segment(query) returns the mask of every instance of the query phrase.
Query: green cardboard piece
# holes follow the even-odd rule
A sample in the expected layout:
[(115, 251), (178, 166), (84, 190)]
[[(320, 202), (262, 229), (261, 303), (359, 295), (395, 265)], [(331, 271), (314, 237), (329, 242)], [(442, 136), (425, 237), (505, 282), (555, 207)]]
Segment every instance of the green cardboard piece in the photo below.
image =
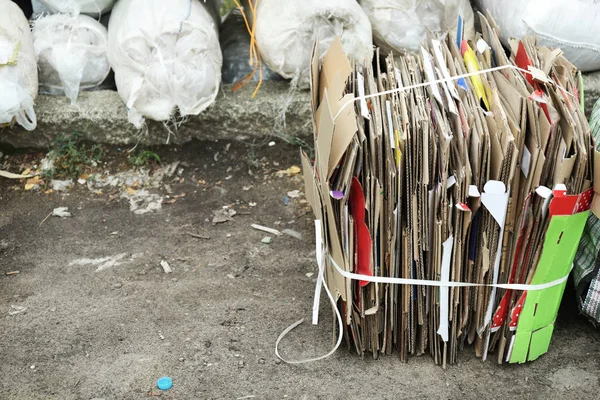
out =
[[(537, 358), (548, 350), (554, 322), (556, 318), (566, 282), (543, 290), (528, 291), (524, 305), (519, 317), (514, 345), (509, 363), (522, 363), (527, 360), (531, 361)], [(551, 220), (544, 240), (543, 249), (536, 271), (531, 284), (544, 284), (561, 278), (569, 274), (573, 261), (589, 212), (587, 211), (572, 215), (558, 216), (553, 216)]]
[(527, 360), (528, 351), (531, 339), (531, 331), (525, 332), (517, 332), (515, 336), (515, 340), (510, 360), (509, 363), (525, 363)]
[(531, 338), (529, 349), (529, 354), (527, 360), (532, 361), (536, 359), (547, 351), (549, 347), (554, 327), (554, 323), (551, 324), (532, 333)]

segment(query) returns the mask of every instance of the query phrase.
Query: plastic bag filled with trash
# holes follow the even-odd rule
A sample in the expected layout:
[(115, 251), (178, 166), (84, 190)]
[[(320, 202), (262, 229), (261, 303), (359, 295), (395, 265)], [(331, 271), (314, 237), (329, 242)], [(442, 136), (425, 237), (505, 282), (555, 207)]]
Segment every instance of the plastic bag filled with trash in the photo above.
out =
[(197, 115), (215, 101), (221, 80), (222, 56), (218, 38), (219, 20), (215, 10), (215, 3), (192, 0), (120, 0), (112, 11), (108, 32), (108, 57), (114, 72), (118, 92), (127, 106), (129, 120), (138, 128), (142, 128), (144, 117), (159, 121), (171, 120), (178, 108), (180, 115)]
[(363, 9), (368, 16), (373, 28), (373, 39), (376, 45), (380, 47), (386, 52), (418, 51), (420, 47), (427, 39), (428, 31), (435, 35), (442, 35), (446, 32), (452, 32), (456, 33), (458, 16), (462, 17), (464, 33), (464, 37), (468, 39), (474, 37), (474, 15), (469, 0), (360, 0)]
[(371, 25), (367, 17), (359, 5), (355, 0), (313, 0), (291, 1), (267, 0), (252, 1), (256, 6), (256, 12), (252, 14), (248, 0), (245, 5), (246, 14), (253, 17), (257, 45), (263, 60), (271, 69), (285, 78), (297, 80), (298, 88), (309, 88), (309, 68), (312, 50), (315, 40), (319, 39), (319, 54), (323, 55), (336, 35), (340, 36), (344, 50), (351, 59), (361, 63), (373, 57)]
[(15, 121), (29, 131), (35, 129), (37, 123), (34, 108), (34, 101), (37, 96), (38, 88), (38, 75), (32, 37), (29, 24), (22, 11), (18, 5), (9, 0), (0, 0), (0, 127)]
[(107, 29), (99, 22), (92, 18), (84, 15), (59, 14), (43, 16), (34, 21), (33, 28), (34, 47), (38, 60), (40, 91), (52, 94), (64, 94), (75, 104), (80, 89), (89, 89), (97, 87), (105, 80), (110, 71), (110, 67), (106, 53), (107, 45)]
[(42, 4), (46, 6), (50, 10), (54, 12), (70, 13), (79, 14), (79, 13), (94, 16), (98, 16), (111, 10), (116, 1), (117, 0), (40, 0)]
[[(249, 62), (250, 58), (250, 45), (251, 39), (243, 17), (239, 9), (235, 8), (228, 13), (221, 25), (219, 37), (223, 56), (222, 79), (222, 83), (235, 83), (240, 81), (248, 75), (253, 72), (254, 68)], [(262, 80), (282, 80), (281, 76), (274, 72), (266, 65), (262, 63)], [(260, 79), (259, 74), (257, 71), (249, 81), (256, 81)]]
[(38, 17), (43, 14), (48, 14), (52, 12), (39, 0), (32, 0), (32, 5), (33, 13), (30, 19), (34, 19)]
[(600, 69), (600, 6), (600, 2), (589, 0), (507, 0), (503, 1), (489, 0), (475, 0), (482, 13), (489, 12), (500, 28), (500, 40), (508, 47), (510, 38), (521, 37), (527, 34), (536, 35), (538, 44), (563, 50), (565, 56), (581, 71), (592, 71)]

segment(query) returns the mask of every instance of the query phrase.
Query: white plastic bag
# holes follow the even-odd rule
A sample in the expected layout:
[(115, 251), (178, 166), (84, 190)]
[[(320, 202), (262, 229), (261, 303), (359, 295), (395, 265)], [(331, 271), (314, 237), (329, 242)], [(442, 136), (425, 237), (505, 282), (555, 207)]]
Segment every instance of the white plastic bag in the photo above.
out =
[(213, 103), (217, 95), (221, 79), (222, 56), (218, 38), (218, 21), (214, 21), (204, 5), (196, 0), (120, 0), (112, 11), (108, 33), (108, 57), (114, 72), (118, 91), (128, 108), (129, 120), (138, 128), (142, 127), (144, 117), (160, 121), (170, 120), (177, 108), (181, 115), (197, 115)]
[[(288, 79), (298, 79), (298, 87), (308, 88), (310, 60), (315, 39), (319, 38), (319, 54), (323, 56), (336, 35), (340, 36), (343, 47), (349, 58), (360, 63), (371, 59), (373, 55), (371, 25), (367, 17), (355, 0), (311, 0), (295, 1), (261, 0), (257, 2), (255, 35), (258, 47), (264, 62), (274, 71)], [(249, 15), (248, 7), (245, 7)]]
[(47, 14), (51, 13), (49, 9), (39, 0), (32, 0), (32, 3), (33, 13), (31, 17), (32, 20), (37, 18), (41, 15), (43, 14)]
[(476, 2), (483, 14), (487, 9), (500, 27), (500, 37), (503, 43), (508, 46), (508, 38), (520, 38), (529, 33), (537, 36), (539, 44), (553, 48), (559, 48), (563, 50), (566, 58), (582, 71), (591, 71), (600, 69), (600, 2), (593, 0), (507, 0), (501, 2), (496, 0), (477, 0)]
[(427, 39), (427, 33), (431, 31), (434, 35), (449, 32), (456, 32), (459, 14), (463, 17), (464, 31), (464, 37), (471, 39), (474, 35), (474, 15), (469, 0), (360, 0), (361, 4), (373, 27), (373, 35), (375, 44), (379, 46), (386, 52), (418, 51), (420, 47)]
[(107, 45), (107, 29), (94, 19), (84, 15), (73, 15), (60, 13), (41, 17), (35, 21), (33, 30), (34, 46), (38, 61), (40, 91), (52, 94), (64, 94), (75, 104), (80, 89), (88, 89), (96, 87), (104, 81), (110, 72), (110, 67), (106, 53)]
[(80, 14), (80, 13), (93, 16), (98, 16), (111, 10), (116, 0), (41, 0), (41, 3), (54, 12)]
[(14, 120), (29, 131), (34, 130), (37, 124), (33, 106), (38, 90), (38, 81), (37, 66), (29, 24), (22, 11), (17, 4), (9, 0), (0, 0), (0, 126), (10, 123)]

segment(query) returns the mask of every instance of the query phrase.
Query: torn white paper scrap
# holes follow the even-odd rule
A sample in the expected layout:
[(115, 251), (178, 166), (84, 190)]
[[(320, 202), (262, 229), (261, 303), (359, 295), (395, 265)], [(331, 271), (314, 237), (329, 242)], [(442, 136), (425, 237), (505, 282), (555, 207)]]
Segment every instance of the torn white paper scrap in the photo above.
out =
[(161, 260), (160, 264), (163, 269), (163, 271), (167, 274), (172, 273), (172, 269), (166, 260)]
[(491, 47), (486, 43), (484, 39), (480, 38), (477, 42), (476, 45), (478, 52), (482, 54), (488, 49)]
[[(504, 230), (509, 198), (509, 194), (506, 190), (504, 183), (499, 181), (488, 181), (484, 186), (484, 192), (481, 197), (482, 203), (489, 212), (500, 227), (500, 231), (497, 249), (495, 258), (492, 284), (496, 285), (498, 281), (500, 262), (502, 255), (502, 249)], [(490, 323), (492, 316), (497, 289), (494, 285), (492, 289), (484, 321), (484, 329)], [(482, 359), (486, 361), (489, 345), (490, 335), (489, 331), (486, 340), (486, 345)]]
[[(440, 286), (440, 316), (439, 327), (437, 333), (441, 337), (444, 342), (448, 342), (448, 329), (449, 307), (448, 301), (449, 293), (449, 288), (446, 286)], [(452, 235), (441, 245), (443, 246), (442, 253), (441, 278), (442, 283), (449, 281), (451, 258), (453, 246), (453, 237)]]
[(527, 177), (528, 179), (529, 169), (530, 171), (531, 154), (527, 147), (523, 145), (523, 154), (521, 162), (521, 169), (526, 179)]
[(431, 82), (429, 85), (434, 96), (439, 103), (442, 107), (444, 103), (443, 103), (441, 95), (439, 91), (439, 88), (436, 83), (432, 83), (436, 80), (432, 64), (432, 56), (421, 46), (421, 51), (423, 59), (423, 64), (427, 81)]
[(370, 120), (370, 115), (366, 100), (364, 97), (365, 95), (365, 91), (364, 80), (363, 76), (359, 71), (357, 74), (358, 85), (358, 89), (360, 100), (361, 114), (365, 119)]
[(27, 309), (27, 307), (19, 306), (15, 305), (11, 305), (8, 313), (12, 316), (25, 312)]
[(68, 207), (57, 207), (59, 208), (55, 208), (52, 213), (52, 216), (63, 218), (72, 217), (72, 214), (68, 211)]
[(469, 191), (468, 193), (469, 197), (480, 197), (480, 193), (476, 185), (469, 185)]
[(456, 184), (456, 178), (454, 174), (447, 179), (446, 188), (447, 189), (449, 189)]
[(53, 180), (51, 181), (52, 189), (57, 192), (64, 191), (68, 191), (73, 185), (73, 180), (69, 179), (65, 180)]

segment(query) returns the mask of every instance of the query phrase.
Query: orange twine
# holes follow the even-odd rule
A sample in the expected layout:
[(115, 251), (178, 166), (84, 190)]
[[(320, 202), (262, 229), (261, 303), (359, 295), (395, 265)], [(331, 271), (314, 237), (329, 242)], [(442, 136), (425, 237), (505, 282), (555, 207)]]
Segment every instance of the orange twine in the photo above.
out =
[(232, 90), (235, 91), (245, 86), (252, 78), (255, 74), (258, 67), (259, 73), (259, 81), (252, 95), (254, 99), (262, 83), (263, 78), (262, 69), (262, 59), (255, 40), (256, 16), (256, 6), (259, 0), (248, 0), (250, 11), (254, 19), (254, 23), (251, 27), (243, 7), (238, 0), (234, 0), (234, 2), (242, 14), (246, 27), (250, 35), (250, 48), (249, 65), (254, 67), (252, 72), (248, 74), (234, 85)]

